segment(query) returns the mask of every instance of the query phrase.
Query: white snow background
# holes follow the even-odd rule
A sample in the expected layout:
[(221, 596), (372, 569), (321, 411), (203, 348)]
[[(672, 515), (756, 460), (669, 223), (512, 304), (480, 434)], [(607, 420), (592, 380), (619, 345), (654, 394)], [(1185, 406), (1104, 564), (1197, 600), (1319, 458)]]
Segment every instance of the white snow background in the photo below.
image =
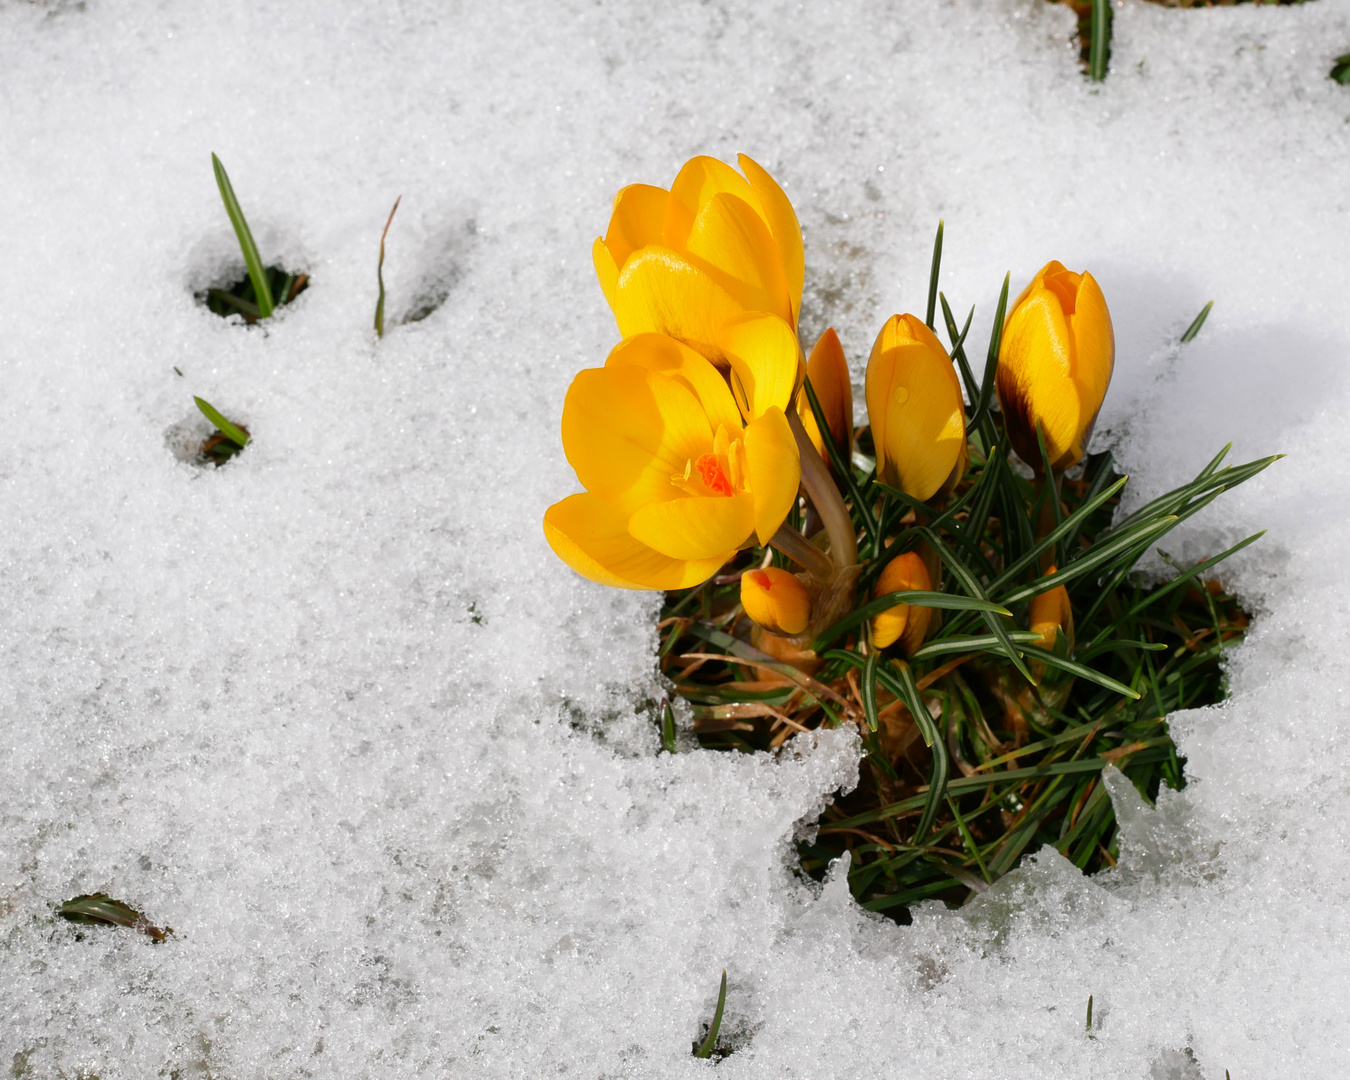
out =
[[(1069, 10), (1037, 0), (876, 3), (134, 3), (0, 3), (0, 1076), (46, 1078), (535, 1077), (1208, 1077), (1350, 1076), (1350, 760), (1349, 475), (1350, 91), (1326, 78), (1333, 57), (1350, 49), (1350, 2), (1182, 11), (1117, 0), (1111, 77), (1098, 88), (1082, 78)], [(1231, 700), (1172, 720), (1191, 784), (1153, 812), (1114, 785), (1125, 826), (1120, 870), (1086, 879), (1051, 851), (960, 912), (924, 904), (908, 928), (859, 911), (839, 876), (822, 888), (793, 874), (792, 836), (856, 770), (857, 745), (837, 732), (772, 759), (693, 751), (661, 756), (641, 700), (652, 694), (655, 598), (587, 584), (554, 558), (540, 535), (544, 507), (576, 489), (557, 437), (563, 392), (576, 369), (600, 364), (617, 335), (588, 259), (621, 184), (669, 182), (687, 156), (741, 151), (770, 168), (797, 205), (808, 251), (803, 339), (837, 325), (857, 376), (884, 317), (923, 306), (933, 227), (948, 224), (943, 287), (983, 345), (1004, 270), (1018, 288), (1051, 257), (1098, 276), (1116, 318), (1118, 365), (1098, 435), (1133, 474), (1136, 500), (1187, 478), (1230, 439), (1235, 462), (1280, 450), (1290, 455), (1168, 539), (1173, 556), (1194, 560), (1268, 527), (1227, 573), (1259, 620), (1230, 663)], [(243, 269), (211, 172), (212, 150), (223, 158), (266, 258), (312, 274), (312, 287), (263, 329), (217, 319), (193, 295)], [(102, 889), (175, 929), (170, 941), (52, 921), (55, 903)], [(177, 460), (174, 442), (205, 430), (193, 393), (250, 427), (256, 442), (222, 470)], [(718, 1065), (690, 1057), (726, 967), (730, 986), (725, 1034), (738, 1050)], [(388, 243), (389, 333), (372, 335), (378, 232), (401, 193)], [(1209, 298), (1215, 310), (1195, 343), (1178, 350), (1177, 335)], [(445, 295), (428, 319), (401, 323), (415, 306)]]

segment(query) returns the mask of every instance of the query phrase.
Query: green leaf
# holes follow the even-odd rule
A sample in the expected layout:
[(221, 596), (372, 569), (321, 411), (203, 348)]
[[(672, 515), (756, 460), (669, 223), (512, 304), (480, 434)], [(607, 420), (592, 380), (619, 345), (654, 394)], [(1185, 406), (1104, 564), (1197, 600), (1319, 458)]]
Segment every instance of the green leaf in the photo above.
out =
[(228, 420), (207, 402), (199, 397), (194, 396), (194, 400), (202, 413), (219, 429), (222, 434), (242, 448), (250, 443), (250, 436), (240, 428)]
[(1168, 516), (1156, 521), (1142, 524), (1123, 535), (1116, 536), (1112, 542), (1095, 546), (1082, 556), (1053, 574), (1044, 576), (1004, 596), (1002, 600), (1005, 606), (1021, 602), (1073, 580), (1110, 562), (1122, 553), (1151, 540), (1175, 526), (1178, 520), (1175, 516)]
[[(941, 542), (937, 536), (924, 527), (917, 530), (925, 537), (968, 595), (978, 600), (987, 601), (987, 597), (974, 577), (949, 548)], [(980, 613), (993, 635), (999, 640), (1005, 654), (1030, 685), (1036, 685), (1036, 681), (1032, 676), (1010, 638), (1006, 629), (999, 620), (1000, 616), (991, 610), (982, 610)]]
[(388, 217), (381, 235), (377, 267), (378, 297), (374, 320), (374, 326), (378, 337), (383, 338), (384, 327), (385, 289), (382, 276), (382, 269), (385, 256), (385, 242), (387, 234), (395, 213), (401, 201), (401, 194), (396, 200)]
[(1187, 344), (1195, 338), (1205, 322), (1214, 302), (1210, 300), (1201, 310), (1180, 338), (1180, 344)]
[(933, 330), (943, 243), (944, 221), (940, 219), (936, 234), (933, 250), (930, 272), (930, 278), (925, 321), (929, 329)]
[(1060, 657), (1046, 649), (1037, 649), (1034, 657), (1049, 666), (1057, 668), (1093, 682), (1107, 689), (1136, 700), (1140, 699), (1142, 695), (1138, 692), (1111, 678), (1083, 664)]
[(918, 843), (924, 838), (932, 824), (946, 792), (949, 772), (949, 761), (945, 740), (936, 727), (914, 679), (912, 670), (907, 663), (896, 661), (893, 665), (901, 698), (905, 703), (926, 744), (932, 752), (932, 763), (929, 786), (920, 818), (913, 835), (913, 842)]
[(1002, 334), (1005, 318), (1010, 280), (1010, 271), (1005, 277), (994, 319), (978, 405), (969, 423), (968, 428), (977, 428), (984, 416), (988, 413), (993, 396)]
[(1109, 0), (1092, 0), (1090, 28), (1089, 77), (1093, 82), (1103, 82), (1108, 71), (1109, 45), (1111, 33), (1111, 14)]
[(238, 240), (256, 296), (259, 318), (270, 318), (275, 308), (267, 275), (250, 230), (223, 165), (213, 152), (212, 158), (215, 175), (220, 193)]
[(711, 1026), (703, 1043), (695, 1050), (694, 1057), (704, 1059), (710, 1058), (715, 1047), (723, 1016), (726, 996), (727, 982), (725, 969), (723, 968), (717, 1004)]
[(57, 909), (56, 914), (73, 923), (118, 926), (134, 929), (150, 937), (156, 942), (161, 942), (172, 933), (172, 929), (156, 927), (142, 914), (123, 902), (112, 898), (105, 893), (96, 893), (77, 896), (61, 904)]
[(822, 632), (812, 646), (818, 652), (843, 634), (869, 619), (900, 604), (915, 605), (945, 610), (988, 611), (1011, 617), (1011, 612), (1005, 608), (986, 600), (940, 592), (917, 590), (906, 590), (886, 594), (861, 606)]
[(1124, 614), (1100, 631), (1089, 644), (1087, 648), (1094, 648), (1120, 623), (1131, 619), (1166, 595), (1265, 535), (1265, 530), (1262, 530), (1217, 555), (1202, 561), (1151, 592), (1128, 609)]
[(950, 354), (957, 362), (971, 407), (974, 408), (978, 404), (979, 387), (974, 378), (964, 351), (964, 341), (969, 330), (975, 309), (973, 304), (963, 329), (958, 336), (954, 317), (944, 295), (939, 292), (939, 297), (949, 338), (952, 343)]
[(1106, 490), (1099, 492), (1081, 505), (988, 586), (991, 593), (1016, 579), (1021, 572), (1034, 564), (1040, 555), (1070, 533), (1076, 532), (1093, 512), (1123, 489), (1129, 478), (1123, 475)]
[(877, 670), (881, 654), (874, 646), (867, 656), (862, 670), (861, 693), (865, 716), (870, 730), (874, 732), (878, 730), (879, 720), (876, 693)]
[[(911, 654), (911, 660), (918, 661), (945, 654), (968, 652), (994, 652), (1003, 653), (1001, 640), (993, 635), (956, 635), (946, 638), (940, 638), (929, 642)], [(1041, 640), (1041, 634), (1030, 631), (1008, 631), (1008, 637), (1016, 644), (1031, 644)]]

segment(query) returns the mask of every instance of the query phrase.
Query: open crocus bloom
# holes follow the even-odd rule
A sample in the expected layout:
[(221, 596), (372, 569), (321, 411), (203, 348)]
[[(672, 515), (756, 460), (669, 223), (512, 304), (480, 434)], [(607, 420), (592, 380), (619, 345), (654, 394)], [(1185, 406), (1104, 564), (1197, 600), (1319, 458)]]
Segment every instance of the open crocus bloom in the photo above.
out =
[(551, 506), (544, 516), (544, 531), (553, 550), (579, 573), (602, 584), (639, 589), (679, 589), (702, 583), (753, 537), (765, 544), (783, 521), (796, 498), (800, 479), (799, 453), (781, 405), (758, 400), (759, 412), (746, 424), (725, 379), (703, 356), (669, 337), (645, 333), (616, 345), (603, 368), (580, 371), (568, 392), (561, 421), (564, 450), (586, 491)]
[(865, 389), (879, 479), (923, 502), (939, 491), (954, 486), (964, 469), (966, 450), (965, 417), (960, 386), (947, 353), (931, 330), (917, 317), (909, 314), (892, 316), (879, 333), (869, 359)]
[(1017, 455), (1039, 472), (1043, 467), (1036, 431), (1040, 424), (1051, 469), (1060, 472), (1081, 460), (1112, 375), (1114, 355), (1114, 332), (1104, 296), (1091, 274), (1071, 272), (1054, 260), (1041, 269), (1014, 304), (1002, 332), (996, 386), (1010, 441)]
[(804, 266), (800, 227), (789, 200), (772, 177), (746, 155), (738, 159), (745, 176), (719, 160), (703, 156), (693, 158), (681, 169), (670, 190), (648, 185), (630, 185), (617, 192), (607, 233), (593, 244), (593, 259), (599, 281), (624, 338), (646, 332), (660, 332), (682, 341), (722, 366), (724, 357), (716, 332), (730, 317), (745, 311), (762, 311), (779, 316), (795, 333), (803, 284)]

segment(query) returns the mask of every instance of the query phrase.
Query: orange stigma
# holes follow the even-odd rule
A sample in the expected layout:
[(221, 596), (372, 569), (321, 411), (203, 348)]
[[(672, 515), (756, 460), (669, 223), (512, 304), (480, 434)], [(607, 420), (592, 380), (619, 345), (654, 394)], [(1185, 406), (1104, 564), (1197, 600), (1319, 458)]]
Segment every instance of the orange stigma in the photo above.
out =
[(695, 467), (705, 486), (718, 495), (731, 496), (735, 494), (735, 490), (731, 482), (728, 478), (717, 455), (710, 453), (704, 453), (695, 460)]

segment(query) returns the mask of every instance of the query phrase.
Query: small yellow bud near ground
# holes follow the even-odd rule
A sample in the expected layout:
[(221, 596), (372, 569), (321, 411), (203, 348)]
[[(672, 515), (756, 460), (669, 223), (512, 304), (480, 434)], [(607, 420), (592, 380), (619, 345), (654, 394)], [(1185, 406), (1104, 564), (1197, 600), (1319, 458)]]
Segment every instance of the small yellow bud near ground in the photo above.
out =
[(892, 316), (879, 333), (869, 359), (865, 387), (869, 419), (875, 444), (878, 478), (923, 502), (943, 490), (950, 490), (960, 478), (966, 455), (965, 415), (960, 386), (948, 355), (932, 331), (917, 317), (908, 314)]
[(1012, 446), (1020, 458), (1039, 473), (1043, 466), (1036, 433), (1039, 423), (1052, 470), (1061, 472), (1081, 460), (1111, 378), (1114, 358), (1114, 335), (1110, 315), (1100, 288), (1089, 273), (1073, 273), (1054, 260), (1041, 269), (1014, 304), (1006, 320), (1001, 339), (996, 384), (1005, 426)]
[[(1068, 649), (1072, 649), (1074, 634), (1072, 610), (1066, 588), (1062, 585), (1036, 596), (1030, 602), (1029, 620), (1031, 631), (1041, 634), (1041, 639), (1036, 646), (1053, 651), (1059, 634), (1064, 634)], [(1046, 573), (1052, 574), (1056, 571), (1052, 565)]]
[(696, 349), (725, 369), (726, 359), (717, 331), (731, 317), (746, 312), (765, 312), (778, 316), (796, 332), (804, 275), (803, 245), (797, 217), (783, 190), (763, 168), (743, 154), (738, 160), (744, 175), (722, 161), (701, 155), (685, 163), (669, 190), (649, 185), (629, 185), (616, 194), (607, 233), (592, 244), (596, 274), (624, 338), (646, 332), (665, 333)]
[(745, 572), (741, 578), (740, 598), (746, 613), (756, 624), (773, 634), (791, 636), (802, 633), (810, 623), (812, 600), (810, 591), (797, 577), (782, 569), (769, 567)]
[[(873, 644), (878, 648), (885, 648), (899, 641), (903, 652), (910, 654), (922, 644), (929, 627), (932, 609), (919, 605), (899, 604), (872, 618), (871, 623)], [(874, 590), (874, 598), (901, 591), (931, 591), (931, 578), (921, 556), (915, 552), (907, 552), (892, 560), (882, 571)]]

